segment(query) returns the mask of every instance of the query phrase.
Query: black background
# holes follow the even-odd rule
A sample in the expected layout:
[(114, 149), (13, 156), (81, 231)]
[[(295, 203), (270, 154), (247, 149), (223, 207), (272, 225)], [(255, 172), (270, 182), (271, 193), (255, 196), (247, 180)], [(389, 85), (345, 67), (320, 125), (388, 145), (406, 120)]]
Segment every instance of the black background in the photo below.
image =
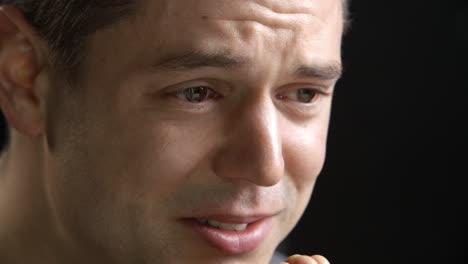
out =
[(287, 253), (324, 254), (334, 264), (363, 264), (466, 263), (466, 195), (467, 189), (463, 179), (468, 176), (466, 169), (455, 169), (456, 159), (467, 160), (466, 139), (468, 134), (461, 131), (468, 118), (462, 111), (466, 109), (466, 82), (461, 80), (467, 77), (466, 52), (468, 45), (467, 4), (460, 0), (457, 4), (444, 1), (365, 1), (354, 0), (351, 6), (353, 20), (351, 30), (344, 40), (343, 53), (346, 73), (337, 86), (330, 128), (327, 160), (308, 209), (297, 227), (283, 245)]
[(462, 79), (466, 78), (466, 48), (468, 44), (467, 5), (462, 1), (450, 4), (444, 1), (388, 1), (354, 0), (351, 6), (352, 28), (345, 38), (343, 51), (345, 74), (337, 86), (331, 121), (326, 164), (317, 184), (309, 207), (298, 225), (281, 247), (286, 253), (323, 254), (334, 264), (347, 264), (466, 263), (466, 203), (464, 178), (468, 176), (465, 169), (456, 169), (456, 165), (464, 162), (468, 157), (465, 144), (467, 134), (462, 129), (467, 119), (463, 113), (467, 105), (465, 93), (468, 87)]

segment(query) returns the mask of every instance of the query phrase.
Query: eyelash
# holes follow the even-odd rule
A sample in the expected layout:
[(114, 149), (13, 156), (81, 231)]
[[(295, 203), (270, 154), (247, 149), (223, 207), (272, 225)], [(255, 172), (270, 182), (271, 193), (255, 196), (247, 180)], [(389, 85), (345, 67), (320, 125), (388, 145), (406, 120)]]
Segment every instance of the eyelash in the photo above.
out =
[[(207, 99), (218, 99), (222, 97), (221, 95), (215, 92), (210, 88), (205, 86), (196, 86), (194, 87), (184, 88), (173, 93), (174, 96), (181, 100), (191, 103), (197, 104), (202, 103)], [(196, 97), (196, 96), (192, 98), (194, 102), (187, 100), (187, 94), (183, 94), (187, 91), (192, 92), (197, 92), (202, 94), (198, 97)], [(185, 100), (183, 99), (184, 95), (185, 96)]]
[[(185, 101), (189, 103), (196, 104), (200, 104), (209, 99), (218, 99), (222, 97), (222, 96), (214, 91), (210, 88), (205, 86), (193, 86), (195, 87), (190, 87), (179, 90), (173, 93), (174, 96), (180, 100)], [(326, 95), (325, 93), (318, 89), (310, 88), (300, 88), (289, 91), (285, 94), (281, 94), (276, 97), (281, 100), (288, 99), (304, 104), (312, 104), (319, 100), (321, 96)], [(313, 93), (313, 97), (303, 102), (294, 99), (288, 98), (288, 94), (296, 92), (295, 96), (307, 96), (307, 93)], [(195, 96), (190, 99), (187, 98), (188, 94), (186, 92), (196, 92), (200, 95)], [(302, 93), (298, 94), (296, 93), (302, 91)]]

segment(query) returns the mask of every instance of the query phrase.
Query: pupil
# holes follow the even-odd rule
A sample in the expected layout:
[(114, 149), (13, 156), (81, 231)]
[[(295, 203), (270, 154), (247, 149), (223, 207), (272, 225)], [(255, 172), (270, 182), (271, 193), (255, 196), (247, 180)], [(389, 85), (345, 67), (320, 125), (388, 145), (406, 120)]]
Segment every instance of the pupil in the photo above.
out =
[(307, 103), (311, 102), (315, 96), (315, 91), (308, 89), (299, 89), (298, 92), (298, 99), (300, 102)]
[(208, 89), (205, 87), (194, 87), (192, 88), (188, 88), (186, 91), (186, 97), (188, 101), (193, 102), (200, 102), (206, 99), (208, 93)]

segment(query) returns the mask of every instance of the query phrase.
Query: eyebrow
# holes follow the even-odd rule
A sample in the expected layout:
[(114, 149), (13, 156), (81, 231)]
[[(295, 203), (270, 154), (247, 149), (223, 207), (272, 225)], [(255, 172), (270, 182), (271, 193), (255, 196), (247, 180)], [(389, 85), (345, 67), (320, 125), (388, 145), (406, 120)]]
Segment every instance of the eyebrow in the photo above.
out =
[(320, 63), (322, 64), (317, 63), (313, 65), (302, 65), (296, 69), (296, 75), (300, 77), (311, 78), (315, 78), (325, 80), (330, 80), (339, 79), (342, 75), (343, 69), (341, 63), (337, 61), (332, 61), (325, 63)]
[(200, 51), (192, 51), (189, 52), (167, 56), (163, 58), (157, 63), (153, 65), (154, 69), (162, 71), (169, 71), (192, 70), (198, 68), (207, 67), (230, 68), (238, 68), (247, 63), (247, 58), (241, 57), (231, 56), (221, 52), (209, 53), (204, 52)]
[[(155, 64), (153, 64), (153, 69), (156, 71), (179, 71), (192, 70), (205, 67), (227, 68), (232, 69), (239, 68), (249, 63), (249, 59), (247, 57), (237, 56), (233, 56), (223, 52), (210, 53), (199, 51), (191, 51), (184, 53), (172, 55), (164, 57)], [(301, 65), (295, 69), (295, 73), (298, 77), (309, 78), (313, 78), (325, 80), (331, 80), (340, 78), (342, 74), (342, 66), (340, 62), (336, 61), (331, 61), (327, 62), (316, 63), (309, 65)]]

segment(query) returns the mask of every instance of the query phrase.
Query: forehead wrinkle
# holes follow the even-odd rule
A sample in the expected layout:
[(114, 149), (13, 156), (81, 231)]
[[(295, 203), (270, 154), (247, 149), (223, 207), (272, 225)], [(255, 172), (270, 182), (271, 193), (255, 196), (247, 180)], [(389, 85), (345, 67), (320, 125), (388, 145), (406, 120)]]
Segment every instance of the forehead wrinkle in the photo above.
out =
[(283, 14), (296, 14), (313, 13), (313, 8), (312, 1), (298, 1), (294, 4), (292, 1), (276, 0), (257, 0), (251, 4), (253, 4), (263, 8), (268, 9), (276, 13)]
[(314, 20), (314, 16), (313, 12), (305, 12), (301, 11), (289, 12), (281, 12), (277, 10), (274, 10), (266, 6), (256, 3), (252, 3), (249, 5), (243, 5), (237, 13), (227, 17), (225, 14), (217, 14), (210, 16), (204, 16), (205, 19), (211, 19), (220, 21), (249, 22), (258, 23), (271, 28), (278, 28), (293, 29), (298, 27), (303, 24), (310, 23)]

